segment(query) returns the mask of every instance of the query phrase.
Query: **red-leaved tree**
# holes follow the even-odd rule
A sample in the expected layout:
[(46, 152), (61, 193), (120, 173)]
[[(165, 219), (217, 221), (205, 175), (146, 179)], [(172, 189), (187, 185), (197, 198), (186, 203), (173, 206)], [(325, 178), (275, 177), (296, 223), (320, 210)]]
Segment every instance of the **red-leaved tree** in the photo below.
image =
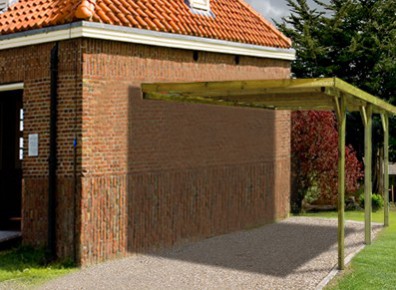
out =
[[(292, 113), (292, 147), (293, 181), (292, 210), (297, 211), (301, 210), (302, 202), (307, 192), (313, 189), (317, 192), (320, 199), (324, 200), (333, 205), (337, 205), (338, 183), (338, 137), (337, 122), (334, 114), (330, 112), (312, 111), (297, 111)], [(362, 165), (357, 158), (356, 154), (351, 146), (346, 146), (346, 192), (351, 193), (357, 190), (359, 186), (359, 180), (363, 177)]]

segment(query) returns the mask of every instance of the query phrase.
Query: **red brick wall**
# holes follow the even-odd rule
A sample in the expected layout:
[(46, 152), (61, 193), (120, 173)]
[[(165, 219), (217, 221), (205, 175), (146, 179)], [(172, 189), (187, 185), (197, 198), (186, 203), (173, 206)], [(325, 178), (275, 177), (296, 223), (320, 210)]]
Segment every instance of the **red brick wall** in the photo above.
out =
[(199, 61), (193, 61), (193, 51), (169, 49), (85, 39), (83, 58), (82, 176), (81, 260), (84, 265), (128, 253), (172, 245), (179, 242), (201, 238), (271, 222), (287, 216), (289, 208), (290, 153), (289, 149), (290, 127), (289, 113), (259, 110), (143, 100), (139, 87), (142, 82), (289, 78), (290, 62), (241, 57), (239, 65), (235, 64), (234, 56), (199, 52)]
[[(71, 256), (75, 247), (79, 261), (85, 265), (133, 252), (145, 251), (154, 247), (164, 247), (188, 240), (193, 240), (270, 222), (287, 216), (289, 205), (290, 154), (289, 150), (290, 126), (289, 112), (271, 112), (260, 110), (142, 100), (140, 88), (141, 82), (288, 78), (290, 71), (289, 62), (242, 57), (238, 66), (233, 56), (211, 53), (199, 53), (199, 61), (194, 61), (192, 51), (170, 49), (92, 40), (61, 41), (59, 51), (59, 69), (57, 230), (58, 254), (61, 258)], [(22, 228), (24, 243), (45, 246), (47, 238), (47, 217), (50, 89), (50, 51), (54, 43), (16, 49), (0, 51), (0, 84), (24, 82), (25, 138), (32, 133), (39, 133), (39, 157), (28, 157), (26, 150), (23, 164), (23, 197)], [(73, 141), (76, 136), (78, 143), (75, 157)], [(77, 240), (73, 237), (76, 226)]]
[[(23, 243), (42, 247), (47, 241), (48, 174), (50, 107), (50, 52), (55, 43), (39, 45), (0, 51), (0, 84), (24, 82), (23, 106), (25, 111), (24, 134), (24, 141), (25, 151), (23, 163), (22, 224)], [(59, 69), (58, 140), (58, 184), (57, 205), (58, 221), (57, 228), (58, 254), (62, 257), (73, 255), (74, 203), (75, 187), (79, 191), (74, 179), (74, 155), (73, 140), (76, 134), (81, 138), (81, 40), (61, 42), (59, 48)], [(27, 157), (27, 144), (28, 134), (39, 133), (39, 157)], [(81, 149), (77, 150), (77, 172), (81, 173)]]

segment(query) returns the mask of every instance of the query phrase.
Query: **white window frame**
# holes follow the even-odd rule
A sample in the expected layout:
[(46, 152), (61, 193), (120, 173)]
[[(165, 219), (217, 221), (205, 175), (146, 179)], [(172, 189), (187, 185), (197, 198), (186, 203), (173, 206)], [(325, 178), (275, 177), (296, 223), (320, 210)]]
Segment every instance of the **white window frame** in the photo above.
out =
[(0, 0), (0, 13), (3, 13), (7, 11), (9, 7), (19, 1), (17, 0)]
[(9, 5), (9, 0), (0, 0), (0, 12), (4, 12), (8, 9)]
[(190, 4), (191, 8), (196, 9), (202, 10), (205, 11), (210, 11), (210, 0), (190, 0)]

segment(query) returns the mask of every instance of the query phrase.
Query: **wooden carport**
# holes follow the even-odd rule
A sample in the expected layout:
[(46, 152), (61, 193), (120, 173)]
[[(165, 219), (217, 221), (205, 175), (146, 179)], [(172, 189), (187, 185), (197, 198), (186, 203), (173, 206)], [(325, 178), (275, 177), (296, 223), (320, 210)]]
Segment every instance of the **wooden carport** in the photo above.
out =
[[(199, 103), (219, 105), (250, 107), (277, 110), (316, 110), (335, 111), (337, 116), (339, 130), (338, 191), (338, 269), (344, 269), (344, 241), (345, 227), (344, 206), (345, 184), (345, 148), (346, 112), (360, 112), (365, 129), (365, 180), (364, 184), (365, 196), (365, 241), (367, 245), (371, 244), (371, 210), (372, 176), (371, 170), (372, 156), (372, 114), (380, 114), (384, 133), (384, 192), (388, 193), (389, 180), (388, 175), (389, 115), (396, 115), (396, 107), (389, 104), (384, 101), (337, 78), (319, 78), (317, 79), (294, 79), (206, 82), (182, 83), (165, 83), (143, 84), (142, 89), (145, 99)], [(384, 225), (389, 226), (389, 207), (388, 194), (385, 194), (384, 219)]]

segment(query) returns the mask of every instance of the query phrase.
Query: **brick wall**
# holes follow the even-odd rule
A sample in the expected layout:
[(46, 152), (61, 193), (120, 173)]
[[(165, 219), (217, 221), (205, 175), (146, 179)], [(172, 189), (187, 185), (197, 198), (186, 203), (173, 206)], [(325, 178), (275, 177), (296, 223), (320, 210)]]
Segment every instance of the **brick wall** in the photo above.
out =
[[(261, 110), (143, 100), (140, 88), (142, 82), (224, 80), (287, 78), (290, 72), (289, 62), (242, 57), (237, 65), (234, 56), (200, 52), (198, 61), (194, 61), (192, 51), (171, 49), (93, 40), (72, 40), (60, 42), (59, 55), (58, 161), (57, 222), (58, 256), (63, 257), (72, 256), (76, 247), (78, 260), (84, 265), (127, 254), (201, 238), (271, 222), (286, 216), (289, 208), (290, 142), (290, 121), (288, 112), (272, 112)], [(39, 157), (28, 157), (26, 150), (23, 164), (23, 194), (22, 229), (24, 243), (39, 246), (45, 245), (47, 238), (47, 219), (50, 87), (50, 51), (54, 43), (0, 51), (0, 84), (24, 82), (25, 141), (30, 133), (39, 133)], [(77, 149), (72, 148), (75, 137), (78, 141)], [(76, 227), (77, 241), (73, 235)]]
[[(50, 51), (54, 47), (54, 43), (39, 45), (0, 51), (0, 84), (24, 82), (23, 105), (25, 114), (24, 131), (24, 145), (25, 149), (23, 164), (22, 223), (23, 242), (36, 246), (44, 246), (47, 241), (48, 175), (50, 107)], [(79, 193), (78, 186), (79, 182), (74, 179), (75, 158), (76, 160), (76, 171), (81, 173), (81, 149), (77, 149), (77, 157), (74, 158), (73, 140), (75, 136), (81, 138), (81, 40), (61, 42), (59, 48), (59, 79), (58, 144), (57, 150), (58, 156), (58, 184), (57, 205), (58, 221), (57, 228), (58, 254), (62, 257), (73, 255), (73, 233), (74, 229), (75, 187)], [(27, 153), (27, 144), (28, 134), (39, 134), (39, 157), (29, 157)]]
[(259, 110), (143, 100), (140, 88), (141, 82), (227, 80), (287, 78), (290, 72), (289, 62), (242, 57), (237, 65), (234, 56), (200, 52), (198, 61), (194, 61), (192, 51), (170, 49), (85, 39), (83, 53), (82, 153), (82, 209), (80, 247), (80, 258), (83, 265), (134, 252), (145, 251), (154, 247), (164, 247), (188, 240), (193, 240), (270, 222), (287, 216), (289, 207), (290, 151), (289, 147), (290, 129), (289, 113)]

